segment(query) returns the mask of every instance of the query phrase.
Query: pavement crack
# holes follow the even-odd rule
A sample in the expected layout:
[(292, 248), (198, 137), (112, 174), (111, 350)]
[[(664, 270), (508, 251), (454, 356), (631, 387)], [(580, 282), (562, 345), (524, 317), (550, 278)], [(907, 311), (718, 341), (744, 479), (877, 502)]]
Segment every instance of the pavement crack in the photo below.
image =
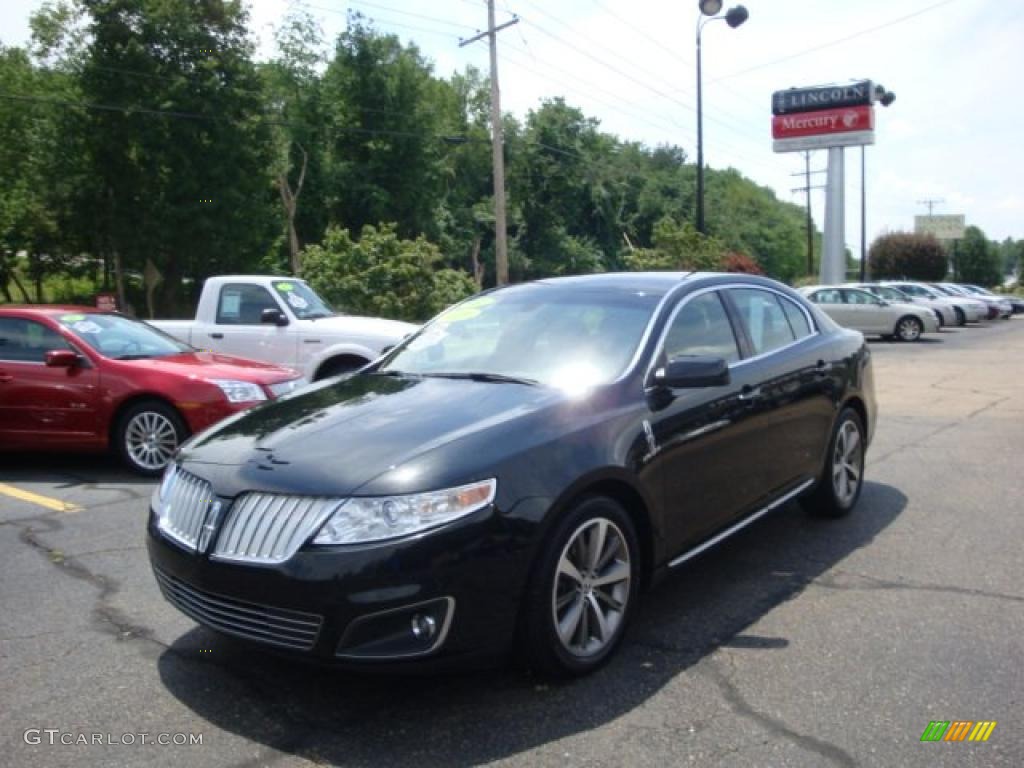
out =
[[(854, 573), (837, 570), (832, 573), (818, 578), (810, 582), (811, 585), (827, 589), (842, 590), (915, 590), (986, 598), (1024, 603), (1024, 596), (959, 586), (891, 580), (860, 573)], [(845, 576), (861, 579), (864, 583), (842, 583), (835, 578)]]
[(77, 556), (68, 555), (60, 550), (49, 546), (41, 540), (40, 535), (62, 531), (63, 525), (52, 515), (45, 515), (34, 519), (32, 524), (18, 526), (20, 530), (19, 537), (21, 541), (41, 554), (55, 567), (64, 574), (88, 583), (99, 592), (93, 610), (94, 622), (100, 630), (120, 641), (136, 640), (155, 645), (162, 650), (169, 647), (155, 638), (151, 629), (132, 621), (109, 602), (119, 589), (117, 582), (103, 575), (95, 573), (79, 561)]
[[(699, 668), (717, 686), (726, 702), (735, 714), (753, 721), (768, 731), (793, 743), (803, 749), (811, 752), (837, 765), (849, 768), (854, 768), (857, 764), (853, 757), (839, 746), (823, 740), (795, 731), (780, 719), (759, 711), (744, 697), (730, 677), (722, 668), (716, 657), (709, 657), (706, 664), (702, 664)], [(724, 662), (728, 663), (728, 657), (722, 657)]]

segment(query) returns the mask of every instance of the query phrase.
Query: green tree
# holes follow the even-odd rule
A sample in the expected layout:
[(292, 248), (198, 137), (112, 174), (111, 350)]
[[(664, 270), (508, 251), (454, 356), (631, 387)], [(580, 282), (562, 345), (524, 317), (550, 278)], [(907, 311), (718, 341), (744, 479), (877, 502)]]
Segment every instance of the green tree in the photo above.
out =
[(81, 0), (88, 14), (88, 41), (80, 77), (84, 101), (111, 107), (89, 111), (85, 127), (89, 157), (98, 188), (98, 214), (95, 219), (96, 242), (126, 269), (142, 270), (150, 259), (164, 277), (157, 299), (159, 311), (172, 312), (181, 301), (180, 288), (184, 275), (198, 280), (207, 275), (234, 270), (256, 261), (267, 245), (272, 224), (271, 143), (260, 80), (252, 60), (253, 48), (246, 29), (247, 15), (240, 3), (181, 0)]
[(999, 261), (999, 256), (996, 246), (990, 242), (981, 229), (975, 226), (967, 226), (963, 238), (957, 245), (955, 252), (954, 266), (956, 279), (963, 282), (985, 286), (993, 286), (1002, 283), (1002, 272)]
[(897, 232), (879, 236), (871, 245), (868, 256), (870, 272), (873, 277), (880, 279), (892, 278), (931, 281), (944, 280), (948, 270), (948, 259), (945, 250), (936, 238), (930, 235)]
[(394, 222), (403, 238), (422, 234), (437, 237), (436, 210), (442, 192), (440, 116), (431, 99), (435, 92), (430, 64), (413, 44), (404, 46), (396, 36), (377, 33), (359, 14), (351, 13), (346, 31), (339, 36), (334, 54), (323, 77), (326, 130), (329, 136), (329, 203), (332, 223), (358, 231), (366, 225), (387, 221)]
[(721, 241), (711, 236), (701, 235), (690, 222), (680, 224), (666, 216), (654, 226), (654, 247), (650, 249), (639, 249), (625, 254), (623, 260), (626, 267), (634, 271), (676, 271), (717, 271), (723, 269), (727, 249)]
[(359, 241), (352, 240), (348, 229), (330, 227), (322, 244), (308, 247), (303, 254), (304, 274), (312, 286), (330, 301), (346, 311), (416, 321), (425, 320), (451, 304), (475, 293), (476, 285), (466, 273), (443, 267), (443, 259), (437, 247), (421, 236), (413, 240), (401, 240), (394, 225), (384, 225), (379, 228), (367, 224), (363, 229)]

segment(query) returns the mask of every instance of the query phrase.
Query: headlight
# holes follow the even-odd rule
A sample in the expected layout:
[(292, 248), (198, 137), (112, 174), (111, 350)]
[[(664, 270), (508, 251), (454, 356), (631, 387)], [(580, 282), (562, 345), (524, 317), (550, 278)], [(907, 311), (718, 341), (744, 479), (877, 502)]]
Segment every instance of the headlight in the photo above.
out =
[(219, 387), (230, 402), (234, 403), (263, 401), (267, 399), (265, 392), (256, 384), (249, 382), (234, 380), (212, 379), (209, 381)]
[(292, 392), (306, 384), (305, 378), (298, 378), (273, 384), (268, 387), (275, 399)]
[(348, 499), (331, 515), (313, 540), (314, 544), (331, 545), (373, 542), (412, 534), (448, 523), (482, 508), (494, 501), (496, 489), (496, 479), (485, 481), (443, 490), (401, 496), (354, 498)]
[(177, 465), (172, 461), (165, 470), (160, 483), (154, 491), (151, 500), (151, 506), (156, 514), (158, 519), (162, 519), (166, 508), (164, 502), (168, 497), (176, 479)]

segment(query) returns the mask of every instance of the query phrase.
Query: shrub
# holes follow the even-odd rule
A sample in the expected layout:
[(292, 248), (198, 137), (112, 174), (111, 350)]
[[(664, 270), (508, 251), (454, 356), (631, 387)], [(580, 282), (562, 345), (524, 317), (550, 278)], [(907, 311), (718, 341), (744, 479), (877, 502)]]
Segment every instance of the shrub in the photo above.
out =
[(344, 311), (419, 322), (425, 320), (451, 304), (476, 292), (476, 286), (468, 274), (459, 270), (440, 268), (443, 262), (439, 248), (421, 236), (414, 240), (402, 240), (397, 236), (395, 224), (383, 224), (379, 229), (369, 225), (365, 226), (358, 241), (353, 241), (347, 229), (329, 227), (322, 245), (308, 246), (303, 255), (303, 277), (322, 295)]
[(745, 254), (736, 252), (729, 252), (724, 257), (722, 263), (722, 270), (731, 273), (741, 273), (757, 275), (765, 275), (764, 270), (749, 256)]
[(945, 278), (948, 268), (948, 262), (945, 250), (934, 236), (909, 233), (892, 233), (881, 236), (874, 241), (869, 252), (869, 264), (872, 277), (883, 279), (889, 278), (931, 281), (939, 281)]

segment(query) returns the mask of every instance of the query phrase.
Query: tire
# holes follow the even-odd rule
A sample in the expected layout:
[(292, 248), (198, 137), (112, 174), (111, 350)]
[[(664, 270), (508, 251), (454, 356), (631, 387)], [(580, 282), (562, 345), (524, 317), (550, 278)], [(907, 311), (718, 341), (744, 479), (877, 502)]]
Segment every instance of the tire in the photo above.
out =
[(338, 376), (353, 372), (366, 365), (368, 361), (361, 358), (347, 357), (341, 357), (329, 360), (322, 365), (318, 370), (315, 376), (315, 381), (320, 381), (327, 378)]
[(172, 406), (157, 400), (147, 400), (133, 404), (121, 414), (116, 424), (113, 436), (116, 450), (123, 463), (136, 473), (151, 477), (160, 475), (180, 445), (188, 436), (189, 432), (179, 413)]
[[(640, 576), (640, 549), (632, 520), (620, 504), (605, 496), (591, 496), (577, 503), (546, 538), (536, 569), (527, 589), (521, 618), (522, 650), (526, 664), (542, 676), (560, 678), (576, 677), (590, 673), (606, 663), (620, 643), (637, 601)], [(591, 565), (595, 545), (599, 546), (597, 568), (586, 569)], [(595, 579), (605, 579), (604, 584), (594, 583)]]
[(954, 310), (956, 321), (956, 326), (962, 327), (966, 325), (966, 316), (963, 310), (959, 307), (954, 306)]
[(923, 323), (919, 318), (911, 316), (904, 316), (898, 320), (895, 329), (896, 335), (899, 340), (906, 342), (910, 342), (919, 340), (924, 331), (924, 327)]
[[(860, 416), (853, 408), (844, 408), (841, 412), (831, 435), (822, 474), (814, 491), (804, 499), (805, 508), (814, 515), (827, 518), (839, 518), (849, 513), (857, 503), (863, 486), (865, 447), (865, 430)], [(851, 447), (850, 442), (853, 438), (856, 433), (856, 443)]]

